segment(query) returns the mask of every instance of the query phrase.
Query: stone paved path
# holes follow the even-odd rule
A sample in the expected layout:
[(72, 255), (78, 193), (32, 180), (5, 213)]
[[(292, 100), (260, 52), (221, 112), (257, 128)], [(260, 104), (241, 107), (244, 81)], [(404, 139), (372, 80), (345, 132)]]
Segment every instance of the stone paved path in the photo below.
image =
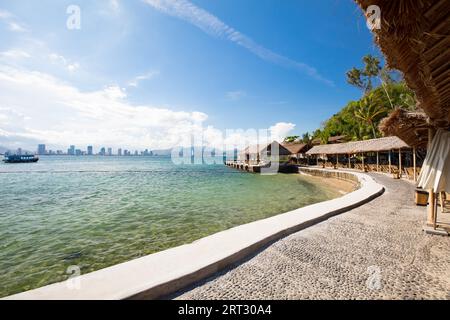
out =
[(179, 294), (176, 299), (432, 299), (450, 299), (450, 237), (425, 235), (420, 228), (426, 217), (426, 208), (416, 207), (413, 202), (413, 185), (407, 182), (395, 180), (386, 176), (373, 174), (374, 178), (386, 187), (386, 193), (370, 203), (289, 236), (271, 245), (245, 262), (221, 273), (188, 291)]

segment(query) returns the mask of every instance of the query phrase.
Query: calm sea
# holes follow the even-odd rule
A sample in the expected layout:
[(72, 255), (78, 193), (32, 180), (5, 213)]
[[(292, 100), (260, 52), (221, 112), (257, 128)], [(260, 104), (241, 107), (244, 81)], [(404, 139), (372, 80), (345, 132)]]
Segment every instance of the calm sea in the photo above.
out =
[(222, 165), (204, 166), (179, 166), (172, 164), (170, 158), (156, 157), (44, 157), (36, 164), (0, 164), (0, 297), (67, 279), (67, 267), (75, 265), (80, 267), (83, 274), (169, 248), (187, 243), (222, 230), (339, 196), (335, 191), (298, 175), (286, 175), (264, 176), (241, 172)]

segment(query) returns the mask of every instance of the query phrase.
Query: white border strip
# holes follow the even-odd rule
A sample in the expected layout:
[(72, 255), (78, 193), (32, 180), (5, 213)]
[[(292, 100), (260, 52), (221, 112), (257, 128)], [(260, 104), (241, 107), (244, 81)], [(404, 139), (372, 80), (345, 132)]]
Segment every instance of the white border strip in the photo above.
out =
[(346, 173), (356, 176), (360, 184), (360, 189), (336, 199), (315, 204), (265, 219), (232, 228), (201, 239), (190, 244), (180, 246), (83, 275), (76, 279), (79, 283), (79, 289), (71, 289), (67, 281), (53, 284), (7, 297), (4, 299), (21, 300), (57, 300), (61, 299), (76, 300), (93, 300), (142, 299), (155, 299), (175, 292), (208, 277), (230, 265), (243, 259), (271, 242), (361, 205), (384, 193), (384, 187), (367, 175), (361, 173), (333, 170), (305, 169)]

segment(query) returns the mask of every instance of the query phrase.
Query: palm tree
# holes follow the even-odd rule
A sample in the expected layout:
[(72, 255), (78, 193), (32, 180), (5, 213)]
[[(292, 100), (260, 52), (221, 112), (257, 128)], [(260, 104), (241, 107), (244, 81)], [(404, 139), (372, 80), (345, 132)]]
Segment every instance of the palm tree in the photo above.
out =
[(286, 143), (292, 143), (296, 141), (299, 137), (300, 136), (289, 136), (285, 138), (284, 141)]
[(383, 114), (385, 110), (378, 102), (374, 94), (369, 94), (359, 101), (358, 107), (355, 111), (355, 117), (356, 117), (366, 123), (372, 129), (373, 138), (377, 138), (375, 126), (375, 122), (379, 116)]
[(310, 136), (309, 132), (306, 132), (306, 133), (302, 135), (302, 142), (308, 146), (308, 147), (311, 146), (312, 140), (311, 136)]

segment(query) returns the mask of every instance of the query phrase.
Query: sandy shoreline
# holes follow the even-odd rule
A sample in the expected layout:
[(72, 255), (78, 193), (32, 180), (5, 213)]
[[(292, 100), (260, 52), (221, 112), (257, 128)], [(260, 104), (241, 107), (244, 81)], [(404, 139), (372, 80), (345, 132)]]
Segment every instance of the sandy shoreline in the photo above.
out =
[(299, 173), (298, 176), (303, 177), (307, 177), (308, 180), (312, 182), (320, 185), (325, 187), (329, 191), (336, 192), (340, 195), (342, 195), (355, 191), (358, 187), (356, 182), (352, 181), (335, 178), (315, 176), (303, 173)]

